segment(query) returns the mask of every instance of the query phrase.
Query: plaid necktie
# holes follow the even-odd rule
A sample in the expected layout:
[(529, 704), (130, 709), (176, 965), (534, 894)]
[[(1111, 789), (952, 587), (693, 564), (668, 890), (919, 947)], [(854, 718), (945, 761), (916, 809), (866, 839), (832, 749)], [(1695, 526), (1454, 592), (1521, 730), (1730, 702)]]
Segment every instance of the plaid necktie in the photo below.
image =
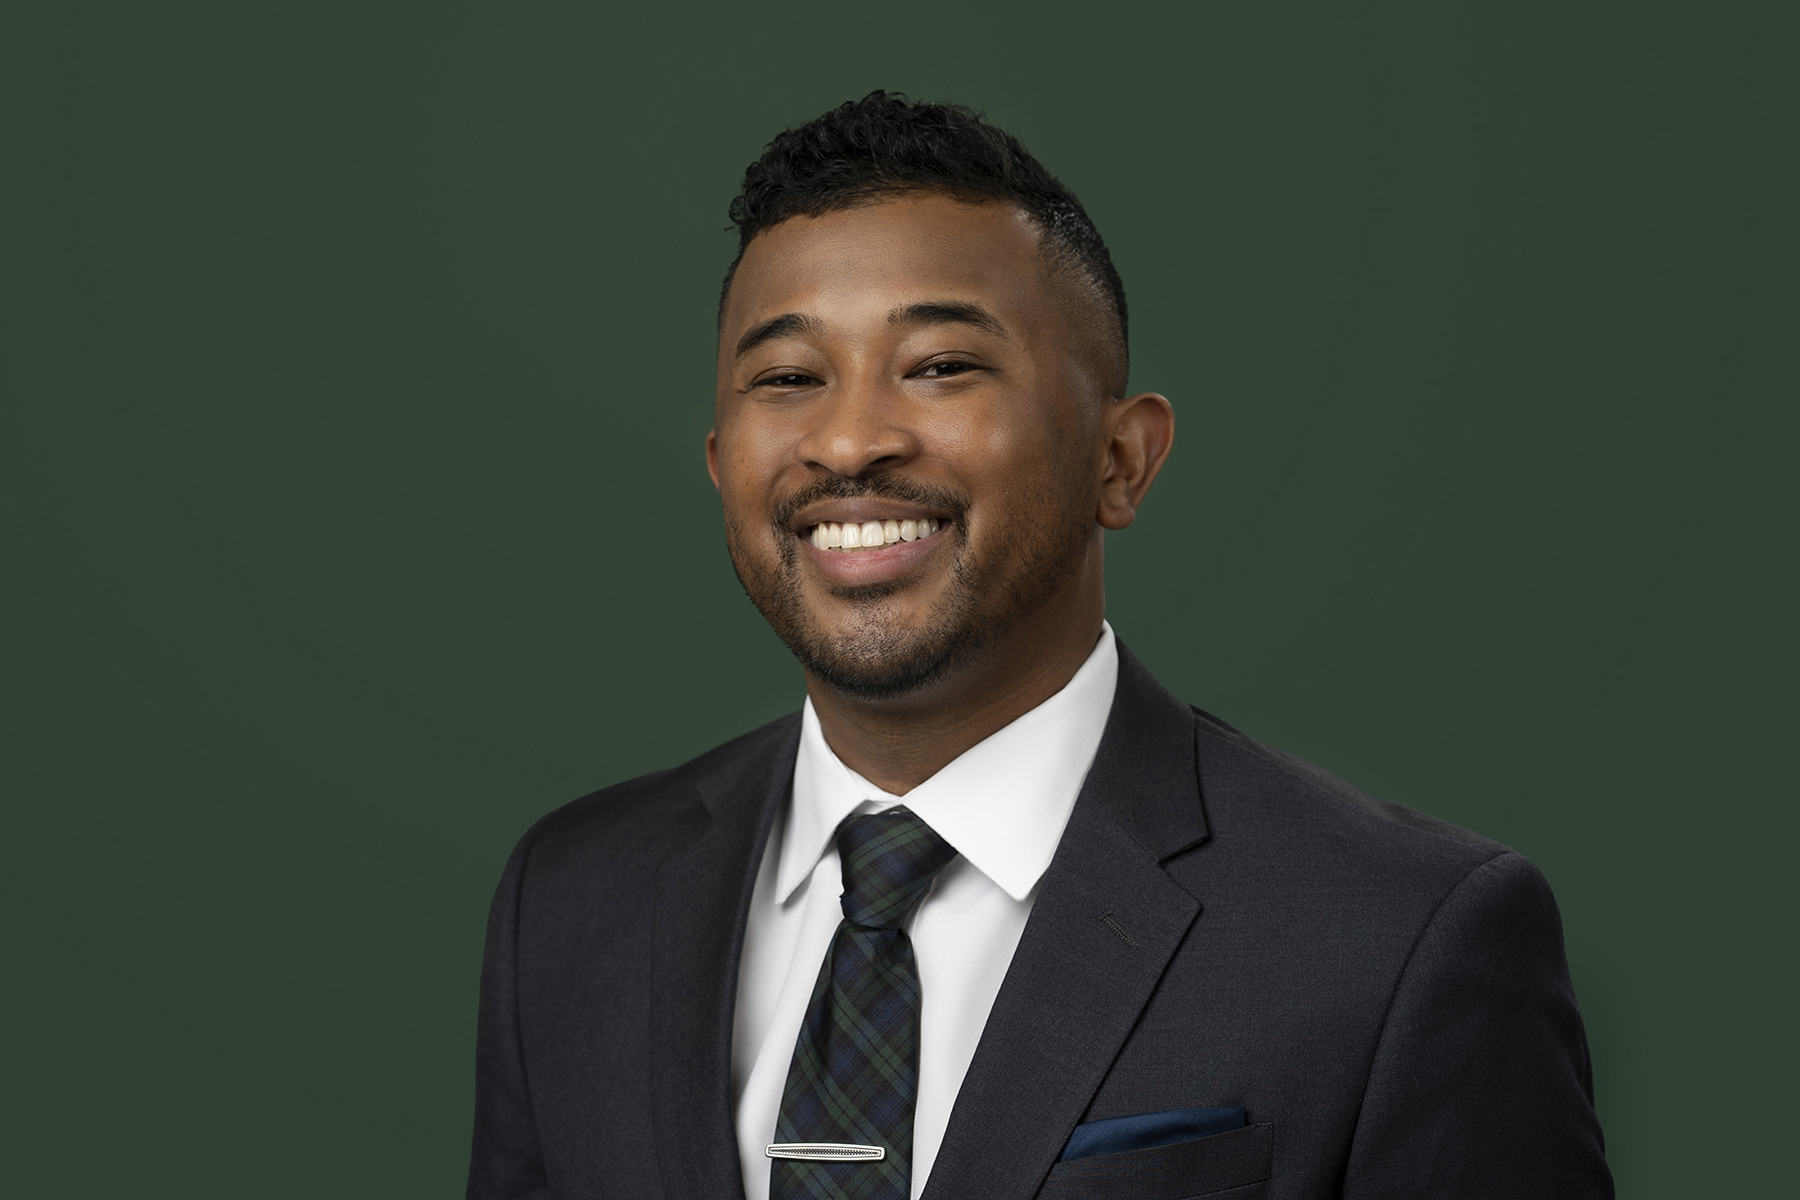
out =
[[(837, 832), (845, 888), (841, 901), (844, 914), (820, 972), (795, 1049), (778, 1118), (771, 1176), (771, 1200), (907, 1200), (909, 1195), (914, 1107), (917, 1093), (920, 986), (910, 939), (900, 927), (956, 852), (911, 811), (901, 808), (847, 820)], [(806, 1158), (780, 1157), (782, 1153), (807, 1154)]]

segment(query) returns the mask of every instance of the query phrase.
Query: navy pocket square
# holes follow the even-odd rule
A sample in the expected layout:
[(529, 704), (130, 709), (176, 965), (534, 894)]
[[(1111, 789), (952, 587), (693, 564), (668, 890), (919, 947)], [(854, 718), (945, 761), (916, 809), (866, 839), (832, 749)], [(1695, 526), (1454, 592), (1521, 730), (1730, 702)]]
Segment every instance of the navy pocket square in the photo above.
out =
[(1180, 1109), (1093, 1121), (1076, 1127), (1058, 1161), (1063, 1162), (1092, 1156), (1158, 1147), (1242, 1128), (1247, 1124), (1244, 1107)]

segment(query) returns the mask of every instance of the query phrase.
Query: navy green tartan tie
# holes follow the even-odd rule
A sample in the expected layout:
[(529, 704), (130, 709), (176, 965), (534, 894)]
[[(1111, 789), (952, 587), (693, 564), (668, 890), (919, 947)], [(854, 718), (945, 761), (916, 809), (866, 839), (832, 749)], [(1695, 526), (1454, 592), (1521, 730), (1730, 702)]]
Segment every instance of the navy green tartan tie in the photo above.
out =
[(900, 927), (956, 852), (911, 811), (900, 809), (846, 820), (837, 833), (845, 888), (841, 902), (845, 914), (822, 966), (797, 1043), (779, 1113), (775, 1140), (782, 1144), (821, 1143), (881, 1147), (884, 1156), (853, 1161), (811, 1161), (776, 1158), (771, 1165), (771, 1200), (907, 1200), (910, 1189), (913, 1114), (917, 1094), (920, 986), (910, 939)]

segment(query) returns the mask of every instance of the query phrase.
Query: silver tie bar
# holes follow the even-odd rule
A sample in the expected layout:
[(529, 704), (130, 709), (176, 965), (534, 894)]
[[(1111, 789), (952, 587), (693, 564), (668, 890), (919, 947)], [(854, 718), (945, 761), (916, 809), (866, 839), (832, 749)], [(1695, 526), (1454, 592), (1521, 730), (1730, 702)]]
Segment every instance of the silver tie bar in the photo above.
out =
[(774, 1159), (786, 1159), (812, 1161), (872, 1161), (884, 1159), (885, 1149), (879, 1146), (833, 1143), (782, 1143), (765, 1146), (765, 1156)]

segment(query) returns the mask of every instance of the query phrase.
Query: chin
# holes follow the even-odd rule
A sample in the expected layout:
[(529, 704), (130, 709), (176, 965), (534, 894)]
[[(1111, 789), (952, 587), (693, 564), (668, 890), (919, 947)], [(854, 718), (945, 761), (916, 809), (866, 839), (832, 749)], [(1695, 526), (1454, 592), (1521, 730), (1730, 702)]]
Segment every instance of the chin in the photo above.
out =
[(967, 590), (953, 586), (920, 612), (916, 606), (895, 604), (892, 588), (858, 589), (868, 594), (836, 595), (828, 602), (840, 619), (823, 621), (798, 585), (751, 593), (751, 599), (809, 675), (842, 694), (868, 700), (892, 699), (916, 693), (952, 674), (994, 639), (994, 621), (977, 612)]
[(828, 687), (847, 695), (868, 700), (895, 699), (916, 693), (950, 675), (979, 649), (978, 640), (963, 636), (946, 637), (922, 633), (897, 637), (886, 635), (860, 638), (847, 643), (836, 639), (816, 638), (800, 632), (794, 637), (777, 626), (777, 631), (806, 671)]
[(760, 569), (737, 559), (733, 563), (746, 594), (807, 673), (835, 691), (864, 700), (887, 700), (914, 694), (949, 676), (994, 639), (993, 621), (980, 617), (965, 590), (953, 587), (920, 614), (915, 611), (902, 616), (892, 601), (892, 588), (858, 589), (866, 594), (834, 596), (828, 603), (841, 611), (847, 604), (852, 610), (847, 619), (824, 622), (796, 575), (784, 571)]

